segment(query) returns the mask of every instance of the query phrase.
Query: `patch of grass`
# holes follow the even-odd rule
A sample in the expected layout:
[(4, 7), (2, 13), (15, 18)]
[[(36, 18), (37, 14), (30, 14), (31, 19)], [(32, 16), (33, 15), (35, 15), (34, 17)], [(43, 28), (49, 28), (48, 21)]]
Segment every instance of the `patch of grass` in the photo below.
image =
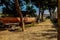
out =
[(34, 26), (34, 23), (30, 23), (32, 24), (26, 24), (25, 27), (30, 27)]
[(50, 19), (50, 16), (47, 16), (46, 19)]

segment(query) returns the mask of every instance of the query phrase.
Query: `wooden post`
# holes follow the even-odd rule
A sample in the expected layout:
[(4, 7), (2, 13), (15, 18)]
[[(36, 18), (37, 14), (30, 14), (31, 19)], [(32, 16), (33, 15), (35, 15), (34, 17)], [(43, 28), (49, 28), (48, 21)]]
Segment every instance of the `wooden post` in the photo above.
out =
[(57, 12), (58, 16), (58, 40), (60, 40), (60, 0), (58, 0), (58, 14)]

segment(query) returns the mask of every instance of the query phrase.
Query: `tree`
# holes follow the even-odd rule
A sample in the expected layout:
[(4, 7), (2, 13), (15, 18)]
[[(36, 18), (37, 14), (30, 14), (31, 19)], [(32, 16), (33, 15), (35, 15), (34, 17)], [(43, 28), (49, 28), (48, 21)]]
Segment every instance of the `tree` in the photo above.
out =
[[(22, 16), (21, 9), (20, 8), (22, 7), (20, 5), (18, 0), (14, 0), (14, 3), (11, 2), (11, 0), (0, 0), (1, 2), (0, 5), (3, 5), (4, 4), (5, 6), (4, 10), (6, 10), (6, 12), (7, 14), (12, 12), (15, 13), (15, 12), (18, 13), (18, 16), (20, 17), (21, 20), (22, 31), (24, 31), (24, 21), (23, 21), (23, 16)], [(10, 2), (11, 2), (11, 3)], [(11, 5), (10, 4), (11, 4)], [(14, 15), (14, 14), (13, 15)]]
[[(4, 3), (5, 7), (3, 7), (3, 15), (5, 13), (9, 15), (10, 16), (14, 16), (14, 17), (18, 16), (18, 13), (16, 12), (15, 5), (14, 1), (11, 1), (11, 0), (6, 3), (6, 1), (3, 2), (4, 1), (0, 0), (2, 1), (1, 3), (2, 7)], [(19, 6), (22, 7), (23, 5), (22, 1), (17, 1), (19, 2)], [(6, 7), (6, 5), (7, 5), (7, 6)], [(15, 13), (16, 13), (16, 14), (15, 15)]]
[(57, 6), (57, 0), (48, 0), (48, 8), (50, 13), (50, 17), (51, 19), (53, 12), (54, 14), (55, 9)]
[(6, 12), (7, 14), (9, 11), (9, 6), (8, 8), (10, 0), (0, 0), (1, 1), (0, 6), (3, 6), (4, 3)]
[(22, 32), (23, 30), (24, 32), (24, 23), (23, 16), (21, 12), (20, 6), (19, 5), (18, 0), (14, 0), (17, 13), (19, 14), (21, 21)]
[(33, 10), (33, 5), (31, 6), (27, 5), (26, 10), (28, 14), (32, 17), (35, 17), (36, 10), (34, 8)]
[[(40, 7), (40, 3), (39, 1), (35, 0), (24, 0), (28, 5), (29, 1), (31, 5), (32, 4), (36, 6), (36, 7)], [(39, 9), (39, 13), (38, 20), (40, 20), (40, 8)]]
[[(46, 9), (48, 9), (50, 13), (50, 16), (52, 15), (51, 9), (54, 11), (57, 5), (57, 0), (43, 0), (43, 1), (42, 0), (31, 0), (31, 2), (34, 2), (34, 5), (37, 6), (41, 10), (42, 7), (43, 11)], [(43, 14), (42, 13), (44, 13), (45, 12), (39, 11), (39, 15), (40, 15), (40, 12), (42, 12), (41, 15), (43, 16)]]
[(41, 10), (40, 12), (41, 5), (40, 1), (42, 0), (31, 0), (34, 4), (35, 6), (39, 8), (39, 14), (37, 18), (38, 20), (36, 21), (40, 21), (40, 16)]
[(44, 10), (48, 7), (46, 7), (48, 3), (47, 0), (42, 0), (44, 1), (40, 0), (30, 0), (36, 4), (33, 4), (39, 8), (39, 14), (38, 18), (40, 21), (40, 13), (41, 15), (41, 20), (43, 21)]

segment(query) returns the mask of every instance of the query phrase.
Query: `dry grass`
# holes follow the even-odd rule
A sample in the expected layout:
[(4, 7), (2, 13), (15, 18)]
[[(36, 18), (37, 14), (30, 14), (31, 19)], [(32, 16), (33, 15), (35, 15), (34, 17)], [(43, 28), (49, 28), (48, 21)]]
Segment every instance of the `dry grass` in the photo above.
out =
[[(57, 40), (57, 32), (55, 28), (52, 28), (52, 27), (51, 23), (52, 25), (51, 21), (47, 20), (44, 22), (39, 24), (34, 26), (34, 27), (27, 28), (24, 32), (15, 32), (13, 31), (11, 32), (7, 30), (3, 31), (0, 31), (0, 40)], [(42, 24), (43, 24), (43, 25), (42, 26)], [(53, 30), (54, 30), (54, 31), (53, 32)]]

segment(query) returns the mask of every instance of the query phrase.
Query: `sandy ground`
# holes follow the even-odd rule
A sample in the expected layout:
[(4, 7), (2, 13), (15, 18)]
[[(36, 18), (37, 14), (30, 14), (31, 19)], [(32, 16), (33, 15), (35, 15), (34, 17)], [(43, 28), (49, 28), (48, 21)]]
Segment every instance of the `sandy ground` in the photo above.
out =
[(24, 32), (11, 32), (7, 30), (3, 31), (0, 31), (0, 40), (57, 40), (57, 30), (53, 25), (50, 20), (46, 20), (45, 22), (41, 23), (38, 24), (33, 27), (31, 27), (27, 28)]

